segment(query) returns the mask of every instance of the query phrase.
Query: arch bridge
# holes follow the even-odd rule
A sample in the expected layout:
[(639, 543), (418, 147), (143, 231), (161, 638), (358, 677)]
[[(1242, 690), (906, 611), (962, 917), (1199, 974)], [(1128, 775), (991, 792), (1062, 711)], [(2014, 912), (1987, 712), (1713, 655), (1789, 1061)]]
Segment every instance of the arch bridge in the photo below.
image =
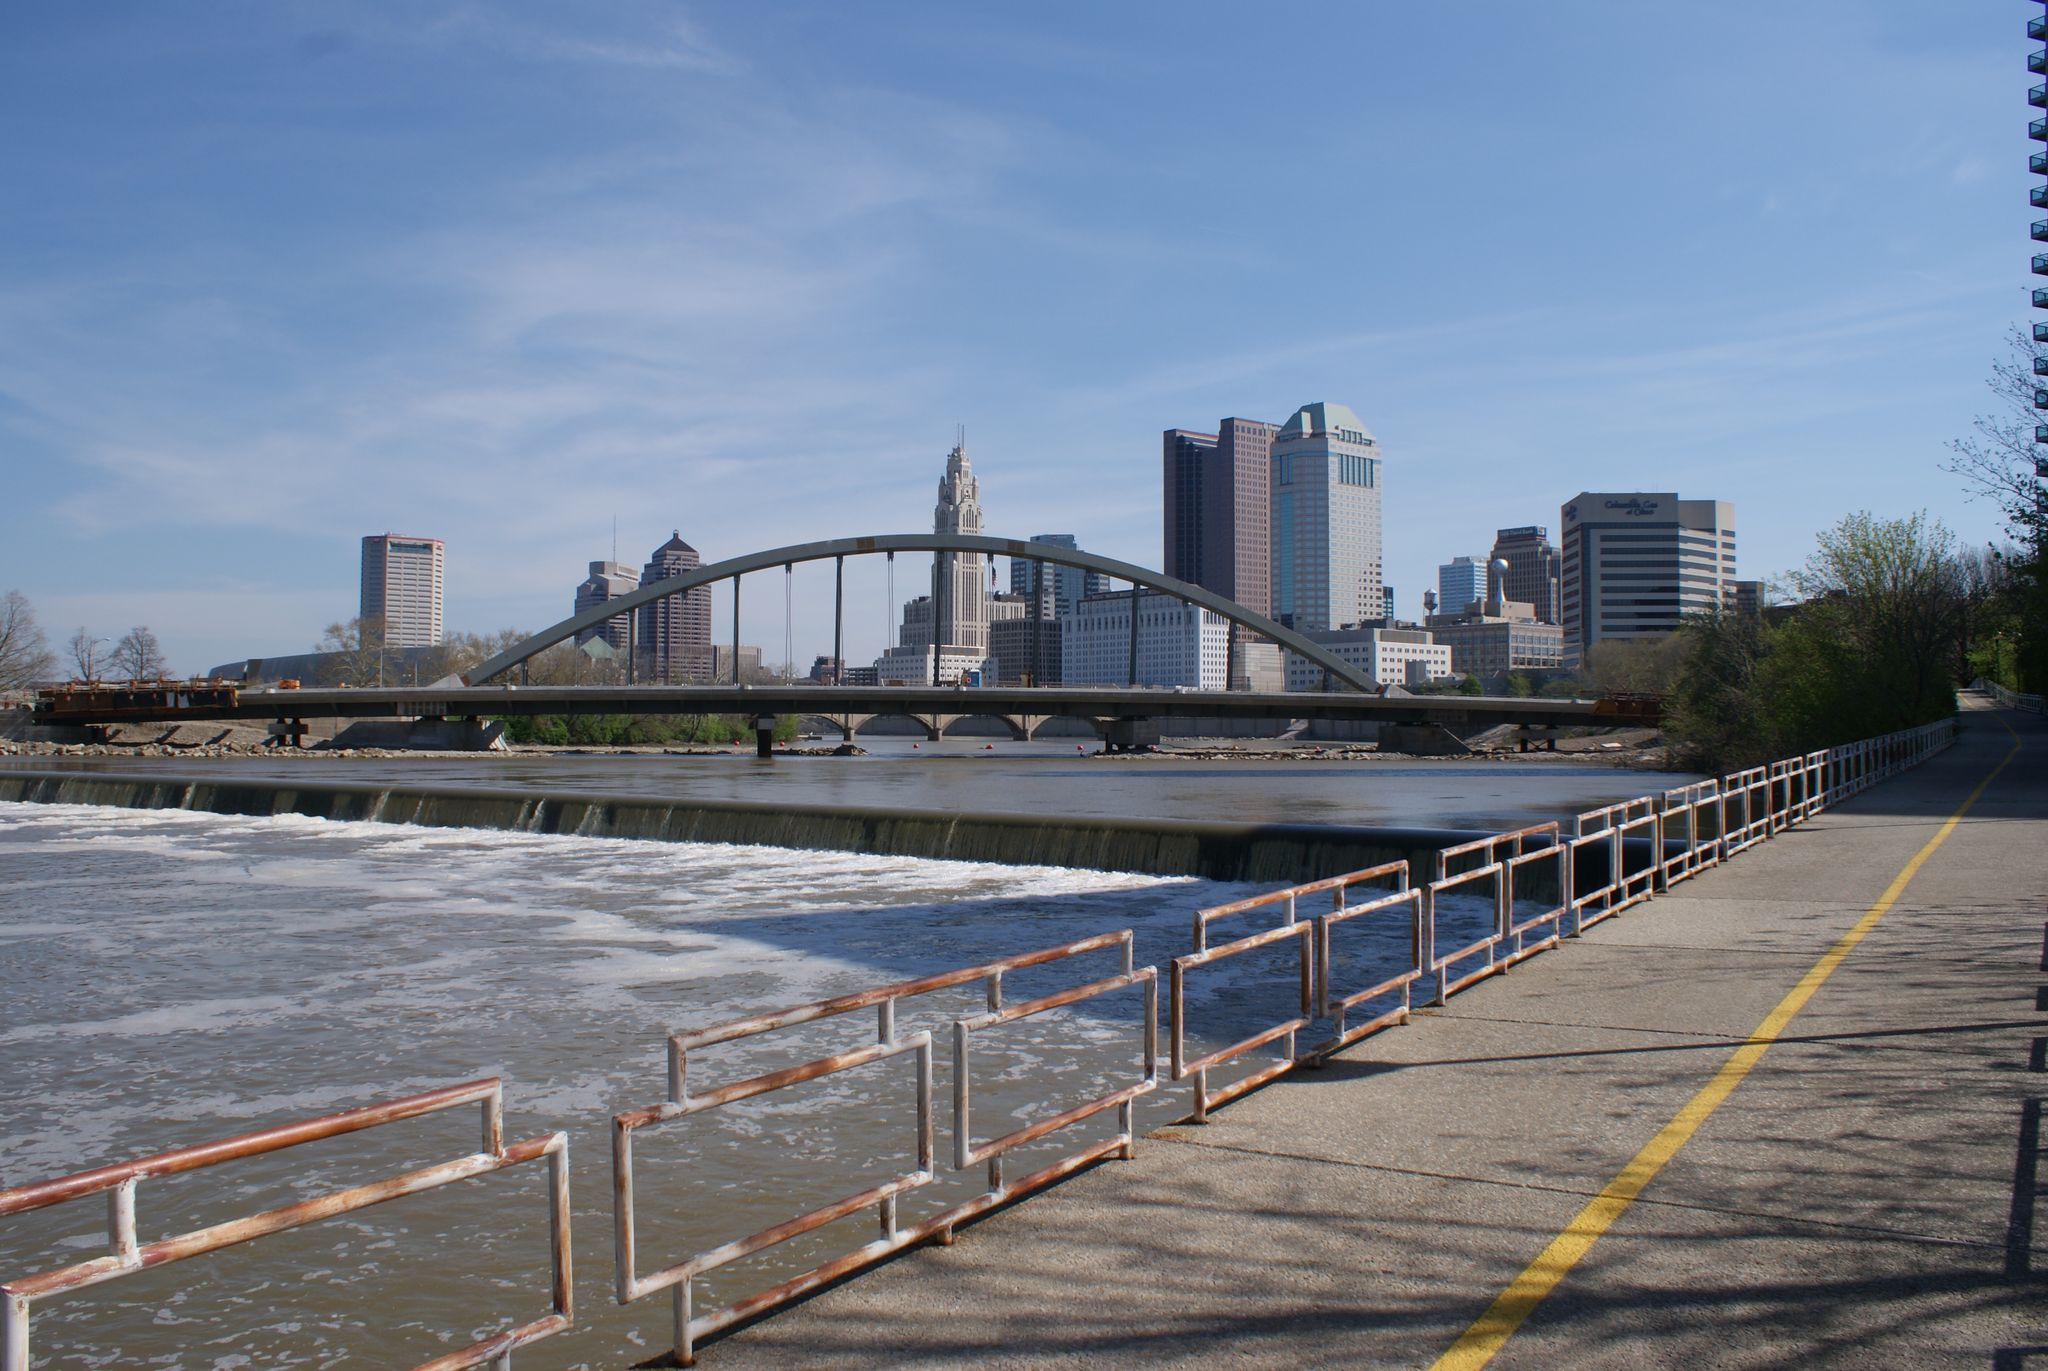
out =
[[(828, 540), (778, 548), (732, 558), (638, 587), (635, 591), (560, 621), (472, 668), (458, 679), (461, 685), (480, 685), (557, 644), (656, 601), (730, 579), (735, 583), (733, 617), (735, 663), (739, 641), (739, 581), (749, 573), (828, 559), (835, 561), (834, 659), (843, 663), (844, 560), (850, 556), (882, 554), (892, 559), (898, 552), (962, 553), (1012, 557), (1040, 564), (1049, 563), (1098, 573), (1140, 588), (1158, 591), (1216, 613), (1232, 624), (1276, 643), (1322, 669), (1327, 683), (1340, 682), (1360, 691), (1377, 692), (1379, 684), (1306, 637), (1215, 592), (1142, 567), (1076, 549), (979, 535), (935, 534), (894, 534)], [(1131, 617), (1130, 685), (1134, 685), (1138, 621), (1135, 611)], [(935, 561), (933, 625), (936, 634), (939, 583)], [(1232, 634), (1230, 672), (1234, 674), (1237, 635)], [(938, 651), (933, 651), (933, 685), (938, 685)], [(1033, 596), (1032, 617), (1038, 619), (1043, 601)]]

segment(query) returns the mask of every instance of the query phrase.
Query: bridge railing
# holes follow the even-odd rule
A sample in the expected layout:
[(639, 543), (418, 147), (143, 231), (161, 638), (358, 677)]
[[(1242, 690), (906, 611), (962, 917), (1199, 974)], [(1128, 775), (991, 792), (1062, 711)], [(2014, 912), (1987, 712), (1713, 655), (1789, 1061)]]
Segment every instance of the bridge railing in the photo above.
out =
[[(320, 1222), (379, 1204), (543, 1159), (548, 1163), (552, 1312), (419, 1364), (414, 1371), (450, 1371), (487, 1365), (508, 1371), (512, 1352), (568, 1329), (573, 1321), (566, 1133), (558, 1132), (507, 1145), (503, 1140), (502, 1082), (488, 1078), (202, 1143), (37, 1183), (0, 1190), (0, 1218), (36, 1211), (94, 1195), (106, 1196), (108, 1253), (9, 1281), (0, 1287), (0, 1371), (28, 1371), (31, 1308), (36, 1301)], [(476, 1153), (149, 1242), (140, 1240), (137, 1201), (140, 1184), (471, 1105), (481, 1106), (481, 1146)]]
[(1975, 684), (1976, 688), (1991, 694), (2005, 707), (2040, 714), (2044, 712), (2043, 697), (2040, 693), (2022, 693), (2011, 690), (1998, 683), (1979, 679)]

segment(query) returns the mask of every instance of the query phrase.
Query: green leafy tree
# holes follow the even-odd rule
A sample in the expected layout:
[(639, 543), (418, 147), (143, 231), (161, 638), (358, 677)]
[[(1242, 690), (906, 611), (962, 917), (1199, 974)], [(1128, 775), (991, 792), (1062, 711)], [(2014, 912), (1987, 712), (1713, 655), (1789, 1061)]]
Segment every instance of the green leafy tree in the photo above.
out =
[(1683, 653), (1664, 720), (1682, 763), (1702, 769), (1726, 770), (1925, 723), (1951, 713), (1970, 583), (1947, 530), (1923, 514), (1888, 521), (1859, 512), (1820, 536), (1815, 554), (1787, 583), (1804, 598), (1767, 622), (1729, 609), (1690, 619), (1676, 639)]

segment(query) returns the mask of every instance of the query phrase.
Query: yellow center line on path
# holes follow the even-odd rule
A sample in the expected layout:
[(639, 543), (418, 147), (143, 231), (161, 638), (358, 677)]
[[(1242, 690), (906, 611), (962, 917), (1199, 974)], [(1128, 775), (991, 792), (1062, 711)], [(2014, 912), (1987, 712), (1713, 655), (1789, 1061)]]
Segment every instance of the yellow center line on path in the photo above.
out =
[(2000, 722), (2014, 738), (2013, 747), (1898, 873), (1871, 907), (1801, 978), (1722, 1067), (1571, 1221), (1432, 1365), (1429, 1371), (1477, 1371), (1489, 1362), (1526, 1319), (1741, 1082), (1809, 999), (1900, 897), (1914, 876), (2023, 747), (2018, 733), (2001, 717)]

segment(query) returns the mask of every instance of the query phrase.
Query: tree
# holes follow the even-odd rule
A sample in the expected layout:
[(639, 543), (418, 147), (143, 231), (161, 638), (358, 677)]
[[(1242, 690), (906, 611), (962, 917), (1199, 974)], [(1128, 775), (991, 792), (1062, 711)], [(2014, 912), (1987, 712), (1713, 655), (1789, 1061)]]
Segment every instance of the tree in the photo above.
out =
[(314, 649), (328, 658), (320, 667), (320, 684), (337, 686), (364, 686), (397, 681), (388, 671), (389, 660), (384, 641), (384, 626), (381, 616), (366, 616), (329, 624)]
[(10, 590), (0, 600), (0, 690), (21, 690), (45, 681), (55, 674), (56, 661), (37, 622), (30, 602), (18, 591)]
[(1467, 672), (1456, 686), (1456, 693), (1460, 696), (1480, 696), (1484, 694), (1484, 687), (1475, 674)]
[(1728, 608), (1688, 619), (1677, 639), (1683, 654), (1664, 722), (1684, 763), (1704, 770), (1727, 770), (1926, 723), (1951, 713), (1971, 582), (1947, 530), (1923, 514), (1888, 521), (1859, 512), (1820, 535), (1816, 552), (1787, 583), (1806, 599), (1773, 614), (1771, 623)]
[(1867, 513), (1851, 514), (1819, 537), (1816, 553), (1788, 581), (1807, 600), (1788, 626), (1815, 636), (1814, 649), (1833, 666), (1849, 695), (1837, 703), (1868, 720), (1864, 733), (1888, 732), (1952, 712), (1958, 653), (1966, 622), (1967, 582), (1956, 554), (1954, 538), (1942, 524), (1921, 512), (1902, 519), (1880, 520)]
[(2004, 558), (2010, 575), (1998, 594), (1992, 617), (2003, 620), (1998, 633), (2003, 641), (1993, 657), (2009, 674), (2001, 683), (2031, 691), (2048, 690), (2048, 486), (2043, 479), (2048, 473), (2048, 445), (2035, 442), (2037, 426), (2045, 416), (2033, 404), (2037, 393), (2048, 388), (2042, 368), (2048, 361), (2048, 351), (2037, 347), (2025, 329), (2015, 329), (2007, 357), (1995, 363), (1987, 383), (1998, 403), (1993, 412), (1976, 417), (1975, 436), (1953, 441), (1946, 469), (1960, 478), (1972, 496), (1989, 499), (1999, 507), (2016, 546)]
[(1507, 675), (1505, 684), (1506, 694), (1512, 698), (1528, 698), (1534, 695), (1534, 684), (1531, 677), (1521, 672), (1511, 672)]
[(1592, 644), (1586, 655), (1585, 672), (1591, 687), (1599, 693), (1668, 694), (1682, 669), (1687, 649), (1675, 633), (1636, 639), (1603, 639)]
[(169, 668), (157, 638), (147, 626), (138, 625), (132, 628), (117, 641), (107, 661), (114, 674), (132, 680), (150, 680), (163, 678), (169, 674)]
[(92, 636), (82, 625), (68, 642), (68, 649), (79, 680), (90, 682), (99, 680), (104, 660), (103, 646), (106, 640)]

